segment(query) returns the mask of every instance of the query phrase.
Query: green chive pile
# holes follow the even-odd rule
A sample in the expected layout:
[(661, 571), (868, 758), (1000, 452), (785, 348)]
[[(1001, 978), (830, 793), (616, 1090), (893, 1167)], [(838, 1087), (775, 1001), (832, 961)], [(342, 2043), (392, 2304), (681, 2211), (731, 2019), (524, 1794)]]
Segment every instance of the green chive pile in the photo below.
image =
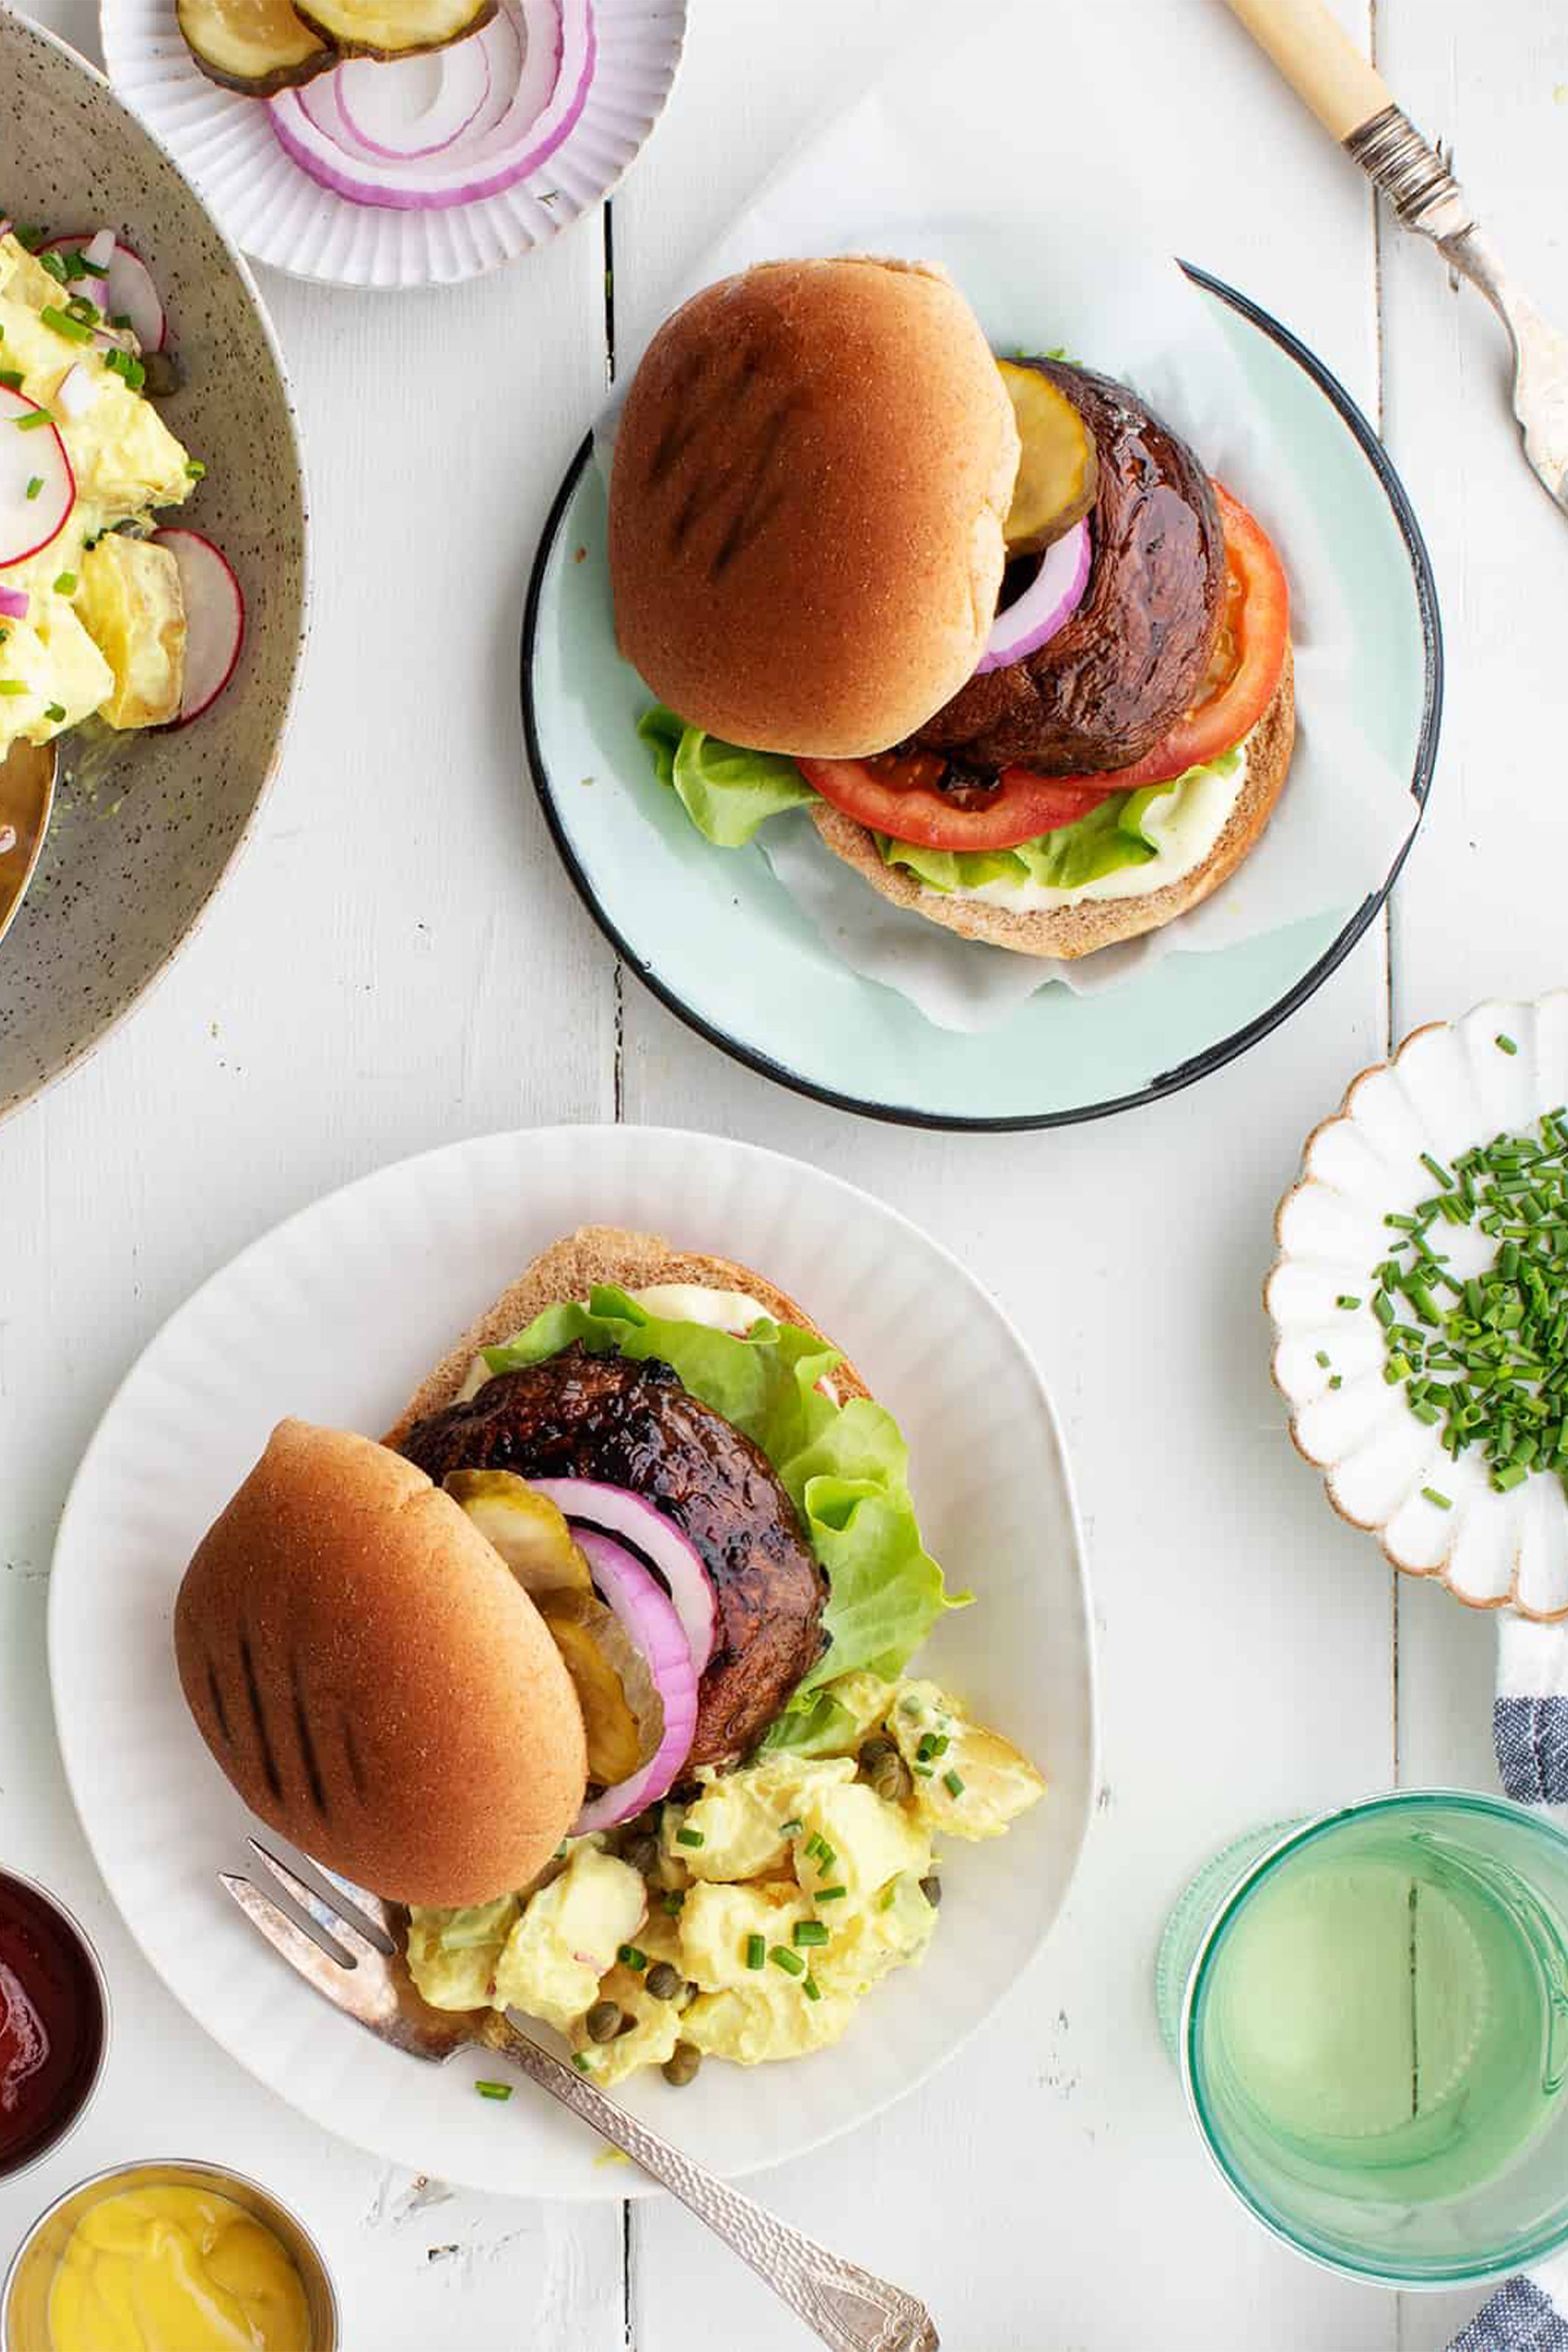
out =
[[(1543, 1115), (1533, 1133), (1498, 1137), (1456, 1158), (1451, 1171), (1429, 1153), (1420, 1156), (1438, 1188), (1409, 1216), (1390, 1213), (1383, 1221), (1398, 1235), (1386, 1260), (1373, 1270), (1378, 1286), (1371, 1301), (1384, 1338), (1384, 1382), (1400, 1385), (1418, 1421), (1443, 1429), (1443, 1443), (1452, 1458), (1479, 1444), (1495, 1490), (1508, 1492), (1536, 1470), (1558, 1475), (1568, 1491), (1568, 1106)], [(1431, 1239), (1444, 1226), (1475, 1228), (1497, 1243), (1493, 1264), (1481, 1275), (1460, 1280)], [(1425, 1489), (1433, 1503), (1449, 1500)], [(1361, 1303), (1342, 1297), (1342, 1309)]]

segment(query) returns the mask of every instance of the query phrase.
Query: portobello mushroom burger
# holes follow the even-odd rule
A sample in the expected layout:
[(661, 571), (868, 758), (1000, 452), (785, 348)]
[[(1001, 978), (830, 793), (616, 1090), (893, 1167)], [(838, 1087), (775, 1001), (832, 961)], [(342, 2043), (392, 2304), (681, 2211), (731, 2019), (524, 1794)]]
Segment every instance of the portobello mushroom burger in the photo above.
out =
[(579, 2069), (607, 2086), (648, 2065), (688, 2084), (706, 2056), (752, 2063), (800, 2055), (838, 2040), (880, 1978), (923, 1959), (938, 1921), (938, 1843), (995, 1838), (1045, 1793), (1035, 1767), (942, 1684), (909, 1670), (914, 1654), (955, 1598), (921, 1538), (897, 1426), (804, 1312), (757, 1273), (628, 1230), (588, 1227), (537, 1257), (423, 1381), (385, 1441), (287, 1420), (196, 1551), (178, 1593), (173, 1642), (182, 1691), (209, 1752), (253, 1813), (321, 1865), (405, 1908), (407, 1971), (423, 2000), (445, 2010), (518, 2009), (562, 2032)]
[(633, 379), (616, 434), (610, 493), (609, 552), (618, 647), (658, 698), (638, 725), (661, 778), (710, 843), (734, 849), (780, 811), (805, 804), (826, 845), (888, 898), (956, 932), (1032, 955), (1073, 957), (1158, 928), (1219, 887), (1259, 840), (1285, 784), (1295, 734), (1289, 589), (1277, 553), (1257, 520), (1129, 387), (1056, 354), (996, 360), (968, 304), (943, 272), (913, 263), (861, 257), (767, 263), (699, 291), (658, 331)]

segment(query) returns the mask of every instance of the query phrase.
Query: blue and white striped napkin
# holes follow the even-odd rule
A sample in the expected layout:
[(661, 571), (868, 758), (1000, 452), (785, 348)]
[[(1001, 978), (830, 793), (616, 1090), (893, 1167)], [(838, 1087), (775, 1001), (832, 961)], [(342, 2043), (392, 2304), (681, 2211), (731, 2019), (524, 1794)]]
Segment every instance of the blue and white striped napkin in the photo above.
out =
[[(1505, 1611), (1499, 1618), (1498, 1679), (1493, 1718), (1494, 1747), (1504, 1794), (1520, 1804), (1551, 1810), (1568, 1808), (1568, 1630), (1560, 1624), (1539, 1624)], [(1529, 2274), (1509, 2280), (1452, 2343), (1448, 2352), (1568, 2352), (1568, 2255), (1560, 2255)]]

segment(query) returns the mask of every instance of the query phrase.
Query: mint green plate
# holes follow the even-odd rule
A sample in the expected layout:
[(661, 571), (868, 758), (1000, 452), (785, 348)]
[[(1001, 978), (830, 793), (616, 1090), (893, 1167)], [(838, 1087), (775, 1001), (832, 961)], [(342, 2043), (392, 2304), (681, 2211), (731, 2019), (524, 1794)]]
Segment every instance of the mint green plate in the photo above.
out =
[[(1177, 1090), (1223, 1065), (1265, 1035), (1314, 993), (1372, 922), (1402, 863), (1348, 920), (1322, 917), (1212, 953), (1174, 952), (1122, 987), (1082, 997), (1050, 984), (981, 1035), (935, 1028), (905, 998), (840, 964), (771, 873), (760, 850), (718, 851), (697, 835), (674, 795), (658, 788), (634, 729), (648, 694), (614, 648), (607, 562), (605, 490), (585, 443), (556, 498), (529, 588), (522, 647), (522, 696), (529, 761), (545, 815), (568, 872), (600, 929), (630, 968), (679, 1018), (741, 1063), (801, 1093), (865, 1115), (923, 1127), (994, 1130), (1040, 1127), (1102, 1116)], [(1286, 450), (1334, 516), (1345, 591), (1357, 618), (1357, 661), (1348, 687), (1361, 735), (1410, 777), (1413, 797), (1424, 805), (1436, 752), (1442, 694), (1442, 638), (1430, 562), (1402, 486), (1372, 427), (1329, 370), (1289, 332), (1239, 293), (1188, 265), (1188, 274), (1220, 304), (1223, 326)]]

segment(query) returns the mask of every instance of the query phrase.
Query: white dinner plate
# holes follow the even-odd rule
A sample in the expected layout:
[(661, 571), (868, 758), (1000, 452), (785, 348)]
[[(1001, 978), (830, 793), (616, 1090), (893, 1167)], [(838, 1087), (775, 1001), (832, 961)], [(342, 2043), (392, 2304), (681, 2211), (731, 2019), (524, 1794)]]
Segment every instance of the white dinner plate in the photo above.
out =
[(322, 2126), (386, 2158), (462, 2186), (529, 2196), (615, 2199), (651, 2192), (640, 2174), (597, 2165), (598, 2140), (527, 2090), (503, 2108), (471, 2090), (494, 2056), (428, 2068), (379, 2044), (311, 1992), (251, 1930), (217, 1884), (217, 1871), (244, 1865), (250, 1818), (209, 1759), (183, 1704), (172, 1663), (172, 1610), (184, 1562), (285, 1413), (378, 1432), (457, 1334), (542, 1246), (584, 1222), (615, 1222), (753, 1265), (798, 1299), (839, 1339), (910, 1441), (912, 1485), (929, 1544), (977, 1605), (946, 1617), (921, 1661), (1040, 1763), (1051, 1792), (1002, 1843), (944, 1849), (942, 1921), (928, 1962), (878, 1988), (837, 2050), (749, 2071), (710, 2062), (692, 2088), (674, 2093), (657, 2073), (628, 2085), (626, 2102), (719, 2173), (735, 2176), (801, 2154), (864, 2120), (949, 2058), (1032, 1964), (1067, 1892), (1088, 1821), (1095, 1782), (1095, 1701), (1089, 1606), (1069, 1473), (1052, 1407), (1025, 1346), (994, 1302), (945, 1251), (885, 1206), (818, 1170), (734, 1142), (659, 1129), (566, 1127), (468, 1140), (386, 1169), (315, 1204), (246, 1250), (173, 1315), (125, 1379), (87, 1450), (60, 1526), (50, 1593), (49, 1658), (59, 1741), (84, 1829), (114, 1900), (150, 1963), (192, 2015), (251, 2073)]
[(481, 276), (537, 248), (597, 205), (612, 190), (644, 146), (668, 99), (684, 38), (686, 0), (591, 0), (597, 60), (586, 103), (565, 141), (538, 171), (501, 194), (429, 212), (353, 203), (307, 177), (278, 143), (265, 102), (220, 88), (198, 70), (179, 30), (174, 0), (101, 0), (101, 30), (109, 77), (120, 97), (168, 148), (232, 238), (255, 258), (304, 279), (377, 291), (454, 283)]

